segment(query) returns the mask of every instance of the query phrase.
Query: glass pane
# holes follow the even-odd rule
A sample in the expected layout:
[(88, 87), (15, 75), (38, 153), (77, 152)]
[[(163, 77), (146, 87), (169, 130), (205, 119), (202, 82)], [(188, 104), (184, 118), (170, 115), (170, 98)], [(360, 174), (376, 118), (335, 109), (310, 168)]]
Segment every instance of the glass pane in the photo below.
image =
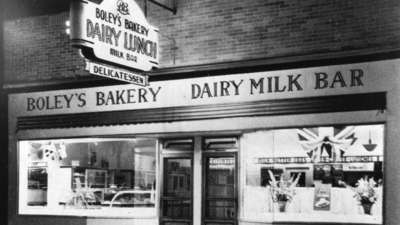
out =
[(235, 161), (234, 157), (219, 158), (217, 157), (208, 158), (206, 179), (207, 181), (206, 198), (213, 197), (234, 198), (235, 179)]
[(165, 175), (164, 184), (164, 196), (174, 197), (178, 197), (191, 198), (192, 192), (192, 186), (191, 181), (192, 177), (191, 160), (189, 159), (165, 159), (164, 171)]
[(164, 158), (164, 189), (163, 198), (162, 202), (163, 218), (174, 219), (183, 219), (192, 220), (192, 169), (191, 165), (192, 161), (191, 159), (183, 158)]
[(246, 178), (243, 196), (243, 209), (245, 217), (268, 221), (334, 222), (341, 223), (353, 223), (382, 224), (383, 176), (384, 141), (384, 125), (357, 125), (355, 126), (334, 126), (288, 129), (281, 129), (248, 133), (242, 139), (245, 162)]
[(156, 139), (135, 138), (129, 139), (96, 139), (71, 139), (28, 141), (21, 141), (20, 170), (25, 172), (28, 176), (20, 176), (21, 189), (20, 198), (24, 206), (46, 209), (47, 214), (67, 212), (90, 211), (94, 209), (106, 211), (116, 207), (120, 207), (129, 208), (155, 208), (156, 178)]
[(164, 200), (163, 203), (163, 216), (168, 218), (181, 219), (190, 219), (192, 218), (191, 201), (192, 200)]
[(206, 165), (206, 173), (205, 177), (206, 183), (205, 197), (206, 199), (204, 207), (205, 207), (205, 215), (206, 219), (213, 219), (230, 220), (235, 219), (236, 215), (235, 198), (235, 157), (208, 157)]
[(120, 192), (115, 195), (114, 196), (110, 204), (111, 204), (112, 207), (154, 207), (154, 203), (155, 202), (150, 199), (152, 198), (151, 193), (145, 192), (131, 191), (125, 190), (127, 191)]
[(206, 203), (206, 218), (211, 219), (229, 219), (227, 220), (235, 219), (236, 215), (235, 209), (235, 205), (233, 200), (207, 200)]

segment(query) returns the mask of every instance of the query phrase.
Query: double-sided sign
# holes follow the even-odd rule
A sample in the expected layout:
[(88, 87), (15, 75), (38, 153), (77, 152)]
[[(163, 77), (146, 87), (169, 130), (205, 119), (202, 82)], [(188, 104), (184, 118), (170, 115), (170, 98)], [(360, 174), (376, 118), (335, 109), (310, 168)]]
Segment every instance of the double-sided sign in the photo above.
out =
[[(142, 71), (149, 71), (154, 67), (158, 67), (159, 56), (158, 45), (158, 29), (150, 25), (147, 21), (142, 11), (135, 1), (131, 0), (90, 0), (76, 0), (72, 2), (70, 14), (71, 30), (70, 37), (73, 45), (83, 49), (84, 56), (89, 59), (106, 64), (118, 66), (117, 67), (111, 67), (110, 78), (121, 77), (115, 75), (119, 65), (128, 69), (132, 69)], [(108, 66), (105, 70), (110, 71)], [(102, 74), (107, 76), (108, 72)], [(92, 72), (95, 69), (91, 68)]]

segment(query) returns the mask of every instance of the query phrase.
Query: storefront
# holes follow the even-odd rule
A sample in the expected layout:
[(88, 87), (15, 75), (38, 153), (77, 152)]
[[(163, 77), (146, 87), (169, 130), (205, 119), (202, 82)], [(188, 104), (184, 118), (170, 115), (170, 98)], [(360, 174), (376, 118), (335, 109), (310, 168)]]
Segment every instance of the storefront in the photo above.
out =
[(195, 78), (153, 82), (147, 87), (124, 85), (15, 94), (9, 96), (9, 149), (12, 168), (10, 175), (15, 190), (10, 192), (18, 201), (12, 207), (17, 211), (14, 219), (32, 223), (30, 219), (45, 216), (61, 223), (75, 218), (84, 224), (267, 224), (282, 222), (290, 224), (307, 223), (331, 223), (384, 224), (394, 212), (384, 210), (388, 193), (395, 189), (385, 170), (393, 166), (395, 157), (392, 111), (398, 102), (397, 92), (399, 68), (399, 59), (364, 63)]

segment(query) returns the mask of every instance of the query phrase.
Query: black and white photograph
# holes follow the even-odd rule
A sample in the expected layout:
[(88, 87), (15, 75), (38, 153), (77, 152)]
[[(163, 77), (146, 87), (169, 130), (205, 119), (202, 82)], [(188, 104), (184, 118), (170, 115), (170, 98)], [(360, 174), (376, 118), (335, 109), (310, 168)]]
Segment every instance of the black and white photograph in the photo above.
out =
[(0, 167), (2, 184), (0, 224), (11, 225), (305, 225), (400, 225), (400, 0), (79, 0), (2, 0), (0, 4), (0, 23), (1, 145)]

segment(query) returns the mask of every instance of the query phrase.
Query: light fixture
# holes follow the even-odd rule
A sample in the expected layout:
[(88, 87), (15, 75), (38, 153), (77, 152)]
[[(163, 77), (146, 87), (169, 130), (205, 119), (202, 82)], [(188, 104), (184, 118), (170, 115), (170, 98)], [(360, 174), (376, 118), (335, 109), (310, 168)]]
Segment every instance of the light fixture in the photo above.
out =
[(68, 34), (69, 36), (70, 32), (70, 22), (71, 21), (67, 20), (65, 22), (66, 29), (65, 30), (66, 34)]
[(371, 138), (371, 131), (369, 131), (369, 137), (368, 144), (363, 144), (364, 148), (368, 151), (372, 151), (376, 148), (377, 144), (373, 144)]

